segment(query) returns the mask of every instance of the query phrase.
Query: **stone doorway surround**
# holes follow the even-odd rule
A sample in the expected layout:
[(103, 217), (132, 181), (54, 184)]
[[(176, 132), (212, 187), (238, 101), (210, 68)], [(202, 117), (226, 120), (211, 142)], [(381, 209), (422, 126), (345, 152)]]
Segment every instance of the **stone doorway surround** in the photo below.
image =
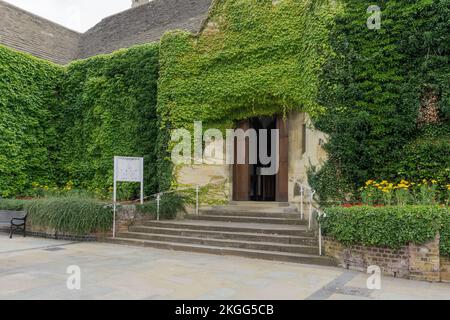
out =
[[(288, 202), (294, 203), (299, 201), (298, 196), (294, 194), (294, 184), (290, 179), (295, 178), (307, 185), (307, 170), (310, 165), (319, 166), (323, 164), (328, 157), (322, 145), (327, 141), (327, 136), (321, 132), (312, 128), (311, 122), (309, 116), (305, 113), (295, 111), (288, 114), (286, 119), (289, 123), (288, 134)], [(177, 169), (176, 174), (177, 183), (181, 186), (189, 186), (213, 184), (214, 185), (221, 185), (220, 190), (216, 190), (213, 197), (219, 201), (225, 202), (233, 200), (233, 165), (204, 165), (194, 165), (184, 166)]]

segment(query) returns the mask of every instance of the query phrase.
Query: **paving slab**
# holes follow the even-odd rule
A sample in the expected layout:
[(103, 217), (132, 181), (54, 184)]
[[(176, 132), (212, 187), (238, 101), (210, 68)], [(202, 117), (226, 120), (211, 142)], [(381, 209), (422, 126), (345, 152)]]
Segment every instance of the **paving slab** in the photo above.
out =
[[(333, 267), (316, 266), (259, 260), (230, 256), (222, 256), (100, 243), (78, 243), (36, 238), (14, 238), (11, 242), (6, 235), (0, 235), (0, 299), (67, 299), (71, 300), (82, 299), (231, 299), (395, 299), (414, 299), (425, 298), (450, 299), (450, 284), (421, 282), (383, 277), (381, 290), (368, 290), (365, 284), (368, 275)], [(81, 290), (69, 290), (66, 284), (68, 279), (67, 266), (78, 265), (81, 270)]]

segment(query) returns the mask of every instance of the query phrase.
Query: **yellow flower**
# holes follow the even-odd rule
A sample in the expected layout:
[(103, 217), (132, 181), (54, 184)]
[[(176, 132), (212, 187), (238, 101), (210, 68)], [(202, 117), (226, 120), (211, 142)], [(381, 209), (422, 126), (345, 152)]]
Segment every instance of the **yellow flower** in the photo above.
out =
[(450, 184), (447, 185), (447, 190), (450, 190)]
[(374, 181), (373, 180), (369, 180), (366, 182), (366, 186), (368, 186), (374, 183)]
[(433, 184), (436, 184), (438, 182), (435, 180), (431, 180), (432, 185)]

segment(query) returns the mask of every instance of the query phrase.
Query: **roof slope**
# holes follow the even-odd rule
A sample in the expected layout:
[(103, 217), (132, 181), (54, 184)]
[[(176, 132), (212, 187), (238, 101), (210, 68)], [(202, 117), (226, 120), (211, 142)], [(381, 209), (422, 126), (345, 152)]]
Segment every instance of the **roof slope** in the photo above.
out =
[(52, 61), (61, 64), (65, 64), (77, 57), (81, 38), (81, 34), (21, 9), (3, 1), (0, 1), (0, 43), (11, 48), (29, 53), (37, 57)]
[(198, 32), (204, 19), (206, 19), (212, 0), (154, 0), (148, 3), (108, 17), (83, 34), (71, 30), (21, 9), (0, 0), (0, 44), (61, 64), (65, 64), (73, 60), (111, 52), (138, 44), (158, 41), (164, 32), (175, 29), (181, 29), (193, 32)]

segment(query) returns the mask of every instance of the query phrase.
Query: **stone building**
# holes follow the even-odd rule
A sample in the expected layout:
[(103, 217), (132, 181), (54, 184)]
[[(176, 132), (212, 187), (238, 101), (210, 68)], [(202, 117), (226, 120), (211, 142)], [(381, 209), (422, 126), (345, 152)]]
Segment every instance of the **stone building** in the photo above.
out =
[[(106, 53), (138, 44), (158, 41), (166, 31), (180, 29), (196, 33), (209, 31), (210, 27), (202, 28), (207, 19), (212, 0), (133, 0), (130, 9), (105, 18), (85, 33), (76, 32), (0, 0), (0, 44), (60, 64), (66, 64), (72, 61)], [(295, 197), (294, 178), (306, 182), (306, 167), (319, 164), (327, 158), (321, 146), (326, 138), (324, 134), (315, 130), (310, 126), (307, 114), (295, 112), (288, 116), (288, 124), (282, 131), (285, 137), (281, 142), (280, 173), (275, 177), (260, 177), (255, 166), (232, 166), (228, 165), (218, 166), (187, 166), (181, 169), (178, 183), (185, 185), (203, 185), (220, 181), (225, 182), (229, 200), (293, 201)], [(242, 123), (243, 128), (251, 128), (254, 118)], [(282, 123), (274, 118), (276, 128), (281, 129)]]
[(212, 0), (192, 0), (188, 1), (182, 0), (132, 0), (132, 8), (114, 15), (105, 18), (85, 33), (79, 33), (0, 0), (0, 43), (11, 48), (29, 53), (35, 56), (60, 64), (66, 64), (74, 60), (112, 52), (119, 49), (150, 42), (158, 41), (165, 31), (176, 29), (182, 29), (196, 33), (207, 15)]

